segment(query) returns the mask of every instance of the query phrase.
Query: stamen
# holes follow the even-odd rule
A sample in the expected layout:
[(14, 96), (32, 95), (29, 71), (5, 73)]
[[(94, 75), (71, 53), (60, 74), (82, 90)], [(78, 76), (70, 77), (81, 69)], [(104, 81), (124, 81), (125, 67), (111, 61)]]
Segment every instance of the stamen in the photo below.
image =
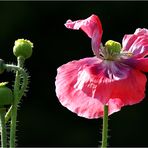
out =
[(134, 54), (131, 52), (123, 51), (121, 54), (120, 52), (121, 56), (130, 57)]
[(121, 44), (118, 42), (112, 41), (114, 40), (110, 40), (106, 42), (104, 47), (101, 42), (100, 46), (99, 51), (96, 55), (97, 57), (103, 60), (112, 60), (110, 61), (119, 60), (121, 58), (127, 58), (132, 56), (133, 54), (132, 52), (126, 51), (121, 49)]

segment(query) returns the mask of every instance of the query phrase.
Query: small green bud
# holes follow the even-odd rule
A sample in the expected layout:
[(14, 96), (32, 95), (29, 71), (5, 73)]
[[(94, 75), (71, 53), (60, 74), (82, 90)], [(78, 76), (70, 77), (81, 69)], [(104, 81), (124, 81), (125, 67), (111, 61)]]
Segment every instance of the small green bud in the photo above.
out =
[(25, 58), (26, 59), (30, 57), (31, 57), (32, 53), (33, 43), (28, 40), (23, 39), (19, 39), (15, 41), (15, 44), (13, 48), (13, 52), (16, 57), (20, 57), (21, 56)]
[(109, 53), (120, 53), (121, 49), (121, 44), (118, 42), (111, 40), (110, 40), (105, 43), (105, 47), (106, 47)]
[(3, 107), (5, 105), (11, 105), (13, 100), (13, 94), (11, 90), (12, 89), (10, 89), (4, 85), (8, 84), (6, 83), (8, 82), (3, 82), (1, 83), (0, 84), (0, 106)]
[(5, 69), (5, 65), (4, 60), (0, 59), (0, 74), (2, 74), (3, 73)]

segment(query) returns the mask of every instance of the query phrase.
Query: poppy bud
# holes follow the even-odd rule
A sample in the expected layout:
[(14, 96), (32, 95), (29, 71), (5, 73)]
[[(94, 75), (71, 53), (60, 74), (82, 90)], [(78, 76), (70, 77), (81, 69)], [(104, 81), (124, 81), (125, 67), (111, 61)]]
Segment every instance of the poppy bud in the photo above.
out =
[(12, 89), (10, 89), (4, 85), (8, 84), (6, 83), (8, 82), (2, 82), (4, 83), (0, 83), (0, 106), (3, 107), (5, 105), (11, 105), (13, 100), (13, 94), (11, 90)]
[(15, 41), (15, 44), (13, 48), (13, 52), (16, 57), (22, 56), (23, 57), (26, 59), (30, 57), (31, 57), (32, 53), (33, 43), (28, 40), (23, 39), (19, 39)]

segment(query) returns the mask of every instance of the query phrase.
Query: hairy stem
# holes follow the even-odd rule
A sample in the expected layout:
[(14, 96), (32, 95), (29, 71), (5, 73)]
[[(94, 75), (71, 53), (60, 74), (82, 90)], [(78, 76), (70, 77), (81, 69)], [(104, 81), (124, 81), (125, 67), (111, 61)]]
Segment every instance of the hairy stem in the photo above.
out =
[(16, 139), (15, 141), (16, 133), (16, 127), (17, 113), (17, 104), (14, 100), (13, 106), (12, 104), (11, 118), (10, 131), (10, 148), (15, 147), (15, 143)]
[(18, 64), (18, 66), (22, 68), (23, 68), (25, 59), (23, 58), (25, 57), (20, 56), (17, 58)]
[(11, 105), (5, 116), (5, 122), (6, 124), (9, 120), (11, 115), (12, 105)]
[[(23, 78), (23, 82), (21, 88), (20, 87), (20, 85), (16, 87), (20, 88), (18, 91), (19, 91), (17, 95), (18, 95), (16, 101), (17, 101), (17, 105), (18, 104), (20, 100), (23, 95), (25, 90), (26, 90), (28, 83), (28, 75), (26, 71), (22, 68), (18, 66), (14, 65), (6, 64), (6, 68), (7, 70), (16, 71), (16, 77), (18, 77), (19, 77), (19, 78), (19, 79), (17, 78), (16, 79), (18, 84), (20, 84), (20, 77), (19, 76), (21, 75), (19, 74), (21, 74)], [(12, 108), (13, 105), (12, 105), (7, 112), (5, 116), (5, 122), (7, 123), (10, 118), (11, 114)]]
[[(14, 86), (14, 98), (13, 103), (11, 109), (11, 117), (10, 132), (10, 147), (15, 147), (16, 130), (16, 126), (17, 114), (17, 106), (20, 100), (19, 97), (20, 85), (20, 81), (21, 77), (20, 74), (22, 71), (20, 66), (22, 66), (24, 62), (21, 57), (18, 57), (17, 61), (18, 59), (18, 69), (15, 67), (11, 67), (13, 68), (16, 70), (16, 74)], [(7, 65), (7, 68), (11, 66), (9, 66)]]
[(0, 108), (0, 120), (1, 134), (1, 146), (2, 148), (6, 148), (7, 146), (7, 136), (6, 131), (5, 118), (5, 112), (6, 112), (5, 108)]
[(106, 105), (104, 105), (104, 111), (103, 124), (102, 138), (102, 143), (101, 148), (107, 148), (107, 144), (108, 132), (108, 106)]

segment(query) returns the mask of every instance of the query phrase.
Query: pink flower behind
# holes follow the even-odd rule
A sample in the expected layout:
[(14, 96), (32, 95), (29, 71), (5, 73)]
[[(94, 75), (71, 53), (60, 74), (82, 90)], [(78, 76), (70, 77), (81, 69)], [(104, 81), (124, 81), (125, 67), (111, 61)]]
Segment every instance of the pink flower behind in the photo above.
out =
[(77, 113), (77, 115), (87, 118), (98, 118), (103, 116), (103, 109), (104, 105), (108, 105), (109, 109), (109, 115), (120, 110), (122, 106), (128, 105), (132, 105), (138, 103), (143, 99), (145, 95), (145, 91), (146, 77), (142, 72), (148, 72), (148, 59), (145, 57), (148, 53), (148, 29), (137, 29), (134, 34), (129, 35), (125, 35), (122, 43), (123, 47), (121, 50), (119, 43), (112, 41), (106, 42), (104, 48), (101, 43), (102, 32), (102, 27), (99, 18), (95, 15), (93, 15), (88, 18), (83, 20), (74, 21), (68, 20), (65, 25), (67, 28), (76, 30), (81, 29), (91, 38), (92, 42), (92, 49), (95, 55), (94, 57), (91, 57), (69, 62), (59, 67), (57, 71), (56, 82), (55, 81), (56, 89), (56, 93), (58, 98), (62, 105), (66, 107), (73, 112)]

